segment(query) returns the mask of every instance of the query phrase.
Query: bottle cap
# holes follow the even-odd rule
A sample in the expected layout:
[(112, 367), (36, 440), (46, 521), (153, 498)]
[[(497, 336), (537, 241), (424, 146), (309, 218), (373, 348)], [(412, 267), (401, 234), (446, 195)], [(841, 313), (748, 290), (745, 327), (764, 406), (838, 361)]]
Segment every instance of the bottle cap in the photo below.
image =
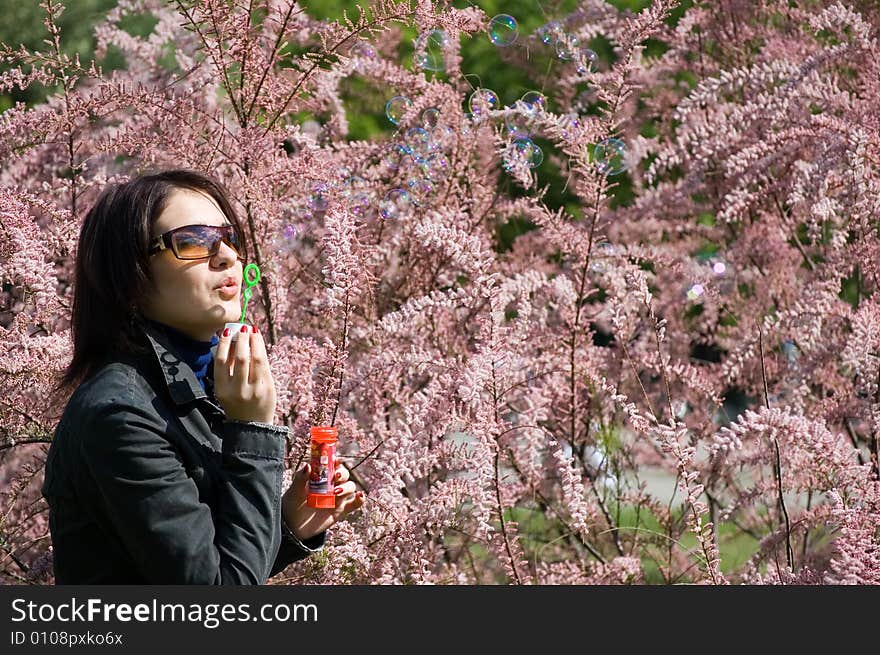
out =
[(307, 499), (307, 505), (313, 508), (332, 509), (336, 507), (335, 503), (336, 499), (335, 495), (313, 494), (308, 494)]
[(321, 442), (329, 442), (336, 441), (338, 438), (337, 428), (333, 426), (311, 426), (310, 431), (310, 435), (313, 440)]
[(224, 327), (230, 329), (230, 333), (231, 341), (236, 341), (241, 333), (241, 327), (249, 324), (242, 322), (227, 322)]

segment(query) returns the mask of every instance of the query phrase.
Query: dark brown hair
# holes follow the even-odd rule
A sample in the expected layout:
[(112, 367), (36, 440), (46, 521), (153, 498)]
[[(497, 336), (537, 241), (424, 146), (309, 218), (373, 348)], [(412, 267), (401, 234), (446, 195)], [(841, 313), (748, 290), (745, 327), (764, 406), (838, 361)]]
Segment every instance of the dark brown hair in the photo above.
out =
[(213, 198), (234, 228), (242, 245), (240, 256), (248, 259), (245, 235), (224, 185), (213, 177), (193, 170), (173, 169), (140, 175), (124, 183), (113, 184), (104, 189), (86, 216), (81, 227), (76, 257), (71, 326), (73, 357), (53, 391), (53, 395), (69, 391), (92, 375), (106, 362), (119, 355), (141, 351), (144, 347), (136, 331), (134, 319), (140, 316), (138, 309), (151, 290), (152, 280), (149, 265), (148, 246), (154, 224), (165, 208), (174, 189), (187, 189), (202, 192)]

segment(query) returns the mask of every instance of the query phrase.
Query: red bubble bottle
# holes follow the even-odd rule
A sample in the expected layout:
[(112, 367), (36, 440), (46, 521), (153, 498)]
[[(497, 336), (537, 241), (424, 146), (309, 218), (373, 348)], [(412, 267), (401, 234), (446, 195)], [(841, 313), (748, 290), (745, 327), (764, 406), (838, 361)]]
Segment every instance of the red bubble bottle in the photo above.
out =
[(311, 442), (310, 473), (308, 484), (307, 506), (314, 508), (334, 509), (336, 505), (333, 482), (336, 466), (336, 452), (338, 436), (337, 428), (332, 426), (311, 426), (310, 431)]

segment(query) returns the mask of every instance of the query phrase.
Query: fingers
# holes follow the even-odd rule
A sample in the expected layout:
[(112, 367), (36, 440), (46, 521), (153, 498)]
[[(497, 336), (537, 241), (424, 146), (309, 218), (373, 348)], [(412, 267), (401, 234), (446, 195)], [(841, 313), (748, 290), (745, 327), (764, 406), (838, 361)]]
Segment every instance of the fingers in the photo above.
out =
[(363, 491), (357, 491), (359, 492), (347, 495), (344, 500), (337, 499), (337, 505), (335, 511), (339, 519), (345, 518), (345, 515), (361, 507), (367, 498)]
[(215, 362), (219, 362), (225, 365), (232, 342), (232, 335), (231, 331), (228, 335), (224, 336), (223, 332), (221, 332), (216, 352), (215, 353)]
[(343, 483), (349, 480), (350, 475), (348, 469), (341, 463), (337, 463), (337, 468), (336, 473), (334, 477), (334, 483), (338, 484)]
[(249, 335), (246, 333), (241, 333), (237, 339), (233, 354), (234, 374), (234, 378), (239, 391), (243, 394), (246, 386), (249, 382), (249, 373), (251, 352)]
[(249, 342), (251, 355), (250, 362), (250, 366), (249, 383), (253, 384), (263, 378), (269, 375), (268, 358), (264, 340), (261, 333), (251, 332)]
[(295, 472), (294, 477), (294, 481), (299, 481), (303, 483), (308, 480), (309, 475), (310, 471), (310, 465), (307, 463), (302, 466)]
[(340, 485), (336, 485), (334, 491), (337, 496), (337, 507), (339, 503), (339, 500), (344, 498), (348, 495), (354, 495), (356, 491), (356, 487), (354, 482), (349, 481)]

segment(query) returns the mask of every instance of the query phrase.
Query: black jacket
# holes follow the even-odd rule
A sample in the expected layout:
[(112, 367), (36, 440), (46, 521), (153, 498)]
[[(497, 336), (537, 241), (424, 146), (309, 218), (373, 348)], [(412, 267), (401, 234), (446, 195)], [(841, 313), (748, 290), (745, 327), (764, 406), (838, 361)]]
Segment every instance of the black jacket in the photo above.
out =
[(140, 333), (150, 346), (146, 355), (126, 355), (108, 363), (74, 391), (62, 415), (47, 456), (42, 492), (48, 503), (56, 584), (261, 584), (290, 564), (323, 547), (326, 531), (302, 543), (285, 527), (281, 515), (282, 464), (290, 428), (256, 422), (229, 420), (213, 394), (213, 360), (209, 367), (203, 390), (191, 368), (176, 355), (162, 329), (137, 321)]

